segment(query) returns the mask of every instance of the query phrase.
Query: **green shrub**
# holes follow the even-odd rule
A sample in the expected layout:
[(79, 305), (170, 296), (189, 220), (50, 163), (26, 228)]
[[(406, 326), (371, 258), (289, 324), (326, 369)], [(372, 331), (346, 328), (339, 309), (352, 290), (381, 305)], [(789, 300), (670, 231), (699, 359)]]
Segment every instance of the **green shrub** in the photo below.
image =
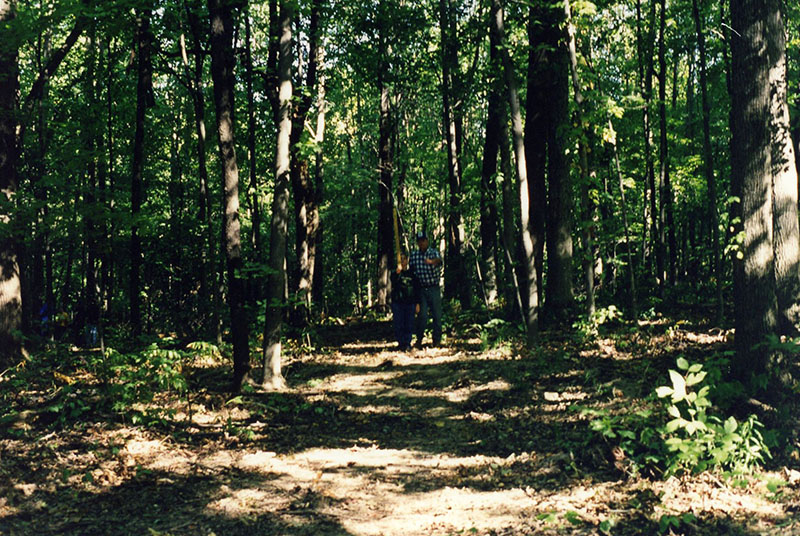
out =
[(668, 399), (666, 410), (671, 419), (660, 429), (666, 448), (666, 475), (684, 472), (701, 472), (710, 468), (718, 468), (736, 473), (748, 473), (758, 467), (770, 455), (760, 430), (764, 428), (753, 414), (741, 423), (732, 416), (722, 419), (709, 413), (712, 406), (709, 396), (713, 386), (707, 382), (708, 374), (700, 364), (689, 364), (686, 359), (680, 357), (677, 361), (677, 370), (669, 370), (671, 385), (658, 387), (655, 392), (660, 399)]

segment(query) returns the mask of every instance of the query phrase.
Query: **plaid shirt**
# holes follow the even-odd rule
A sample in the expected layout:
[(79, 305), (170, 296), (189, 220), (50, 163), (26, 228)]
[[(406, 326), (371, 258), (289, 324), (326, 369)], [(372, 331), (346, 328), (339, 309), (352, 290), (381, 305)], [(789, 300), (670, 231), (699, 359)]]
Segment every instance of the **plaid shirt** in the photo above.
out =
[(441, 255), (434, 249), (429, 247), (424, 253), (418, 250), (412, 252), (409, 257), (409, 266), (420, 283), (424, 287), (429, 287), (438, 286), (440, 278), (441, 268), (441, 264), (435, 266), (425, 263), (425, 259), (439, 259)]

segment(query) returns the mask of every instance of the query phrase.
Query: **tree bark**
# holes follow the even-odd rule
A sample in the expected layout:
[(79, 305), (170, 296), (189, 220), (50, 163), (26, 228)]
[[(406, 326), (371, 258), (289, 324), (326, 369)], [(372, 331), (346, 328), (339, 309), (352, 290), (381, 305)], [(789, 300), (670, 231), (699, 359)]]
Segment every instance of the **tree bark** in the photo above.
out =
[(259, 188), (257, 177), (256, 124), (253, 83), (253, 69), (250, 16), (249, 11), (245, 13), (246, 47), (246, 69), (248, 132), (248, 168), (249, 182), (247, 196), (250, 204), (251, 218), (251, 243), (257, 259), (262, 259), (261, 214), (258, 192)]
[(18, 123), (17, 96), (19, 86), (18, 43), (13, 34), (13, 22), (16, 12), (16, 2), (12, 0), (0, 0), (0, 28), (4, 29), (0, 35), (0, 232), (0, 296), (0, 368), (4, 369), (12, 365), (21, 357), (22, 351), (21, 341), (18, 335), (22, 320), (22, 300), (16, 238), (13, 231), (14, 219), (13, 208), (18, 185), (17, 165), (18, 153), (17, 127)]
[(393, 155), (391, 149), (391, 142), (393, 123), (391, 116), (390, 90), (386, 75), (388, 71), (388, 48), (386, 30), (382, 21), (379, 30), (379, 45), (384, 62), (380, 66), (377, 81), (380, 98), (378, 156), (378, 166), (379, 170), (378, 185), (377, 267), (377, 306), (385, 311), (389, 304), (391, 288), (390, 273), (391, 269), (393, 245), (392, 203), (393, 181)]
[[(648, 257), (656, 275), (656, 284), (660, 287), (663, 282), (663, 251), (659, 244), (660, 237), (657, 204), (657, 193), (654, 164), (652, 153), (652, 119), (651, 114), (653, 83), (653, 45), (655, 25), (656, 2), (652, 2), (646, 36), (642, 28), (641, 0), (637, 0), (636, 8), (637, 18), (637, 41), (640, 88), (643, 100), (643, 142), (644, 148), (647, 186), (649, 190), (646, 197), (649, 201), (650, 237), (649, 247), (650, 251)], [(655, 267), (651, 262), (655, 258)], [(642, 232), (646, 232), (646, 225)]]
[(239, 172), (235, 150), (234, 118), (234, 100), (235, 88), (233, 38), (235, 25), (233, 4), (224, 0), (207, 0), (211, 26), (211, 67), (217, 123), (219, 152), (223, 190), (223, 244), (225, 252), (228, 281), (228, 298), (233, 348), (233, 389), (238, 391), (250, 367), (248, 322), (244, 307), (245, 303), (244, 281), (241, 276), (243, 261), (242, 257), (239, 212)]
[(517, 83), (512, 62), (504, 41), (503, 7), (501, 0), (492, 0), (491, 21), (491, 31), (495, 32), (501, 55), (507, 87), (507, 96), (511, 113), (513, 140), (519, 191), (521, 222), (521, 238), (524, 255), (524, 267), (526, 278), (524, 293), (527, 297), (527, 308), (525, 312), (525, 323), (528, 343), (531, 347), (538, 341), (539, 329), (538, 323), (539, 307), (539, 298), (532, 225), (530, 214), (531, 205), (528, 184), (522, 117), (517, 89)]
[[(574, 301), (572, 278), (573, 246), (572, 239), (572, 213), (573, 191), (568, 161), (566, 156), (569, 144), (567, 133), (569, 126), (569, 91), (570, 61), (564, 26), (566, 14), (562, 6), (549, 6), (547, 15), (549, 48), (547, 65), (550, 88), (544, 108), (547, 112), (547, 170), (548, 188), (546, 234), (546, 243), (548, 259), (547, 276), (547, 287), (545, 291), (545, 311), (556, 320), (565, 318)], [(594, 282), (593, 241), (585, 238), (586, 262), (592, 264), (586, 270), (592, 272), (591, 281), (587, 294), (590, 298), (588, 307), (593, 309), (594, 295)]]
[(731, 25), (733, 30), (731, 40), (732, 82), (731, 86), (732, 180), (733, 193), (741, 198), (740, 211), (743, 233), (740, 253), (742, 258), (734, 261), (734, 291), (737, 353), (732, 364), (734, 373), (742, 379), (764, 370), (773, 357), (769, 353), (756, 349), (756, 345), (765, 342), (767, 336), (777, 333), (778, 319), (778, 306), (775, 282), (772, 165), (770, 71), (772, 67), (768, 51), (782, 32), (770, 19), (780, 20), (778, 15), (778, 0), (731, 0)]
[[(530, 204), (530, 219), (538, 286), (537, 291), (538, 296), (543, 296), (543, 275), (547, 205), (547, 185), (546, 181), (548, 126), (548, 115), (547, 110), (552, 89), (552, 71), (548, 63), (550, 40), (547, 31), (552, 29), (548, 23), (546, 10), (539, 2), (531, 5), (529, 9), (528, 38), (531, 43), (528, 60), (526, 110), (524, 140)], [(522, 292), (522, 301), (526, 309), (527, 293)], [(535, 46), (534, 43), (549, 44), (546, 46)], [(525, 265), (525, 259), (520, 264)]]
[(152, 85), (152, 76), (151, 53), (152, 35), (150, 31), (151, 8), (147, 6), (137, 11), (137, 31), (136, 35), (137, 65), (137, 99), (135, 121), (135, 132), (132, 163), (131, 186), (131, 237), (129, 246), (130, 264), (129, 290), (131, 330), (134, 337), (142, 333), (141, 293), (141, 268), (142, 262), (141, 239), (139, 235), (141, 208), (144, 196), (143, 185), (144, 151), (146, 111), (148, 107), (148, 91)]
[(584, 221), (583, 241), (584, 247), (583, 264), (587, 298), (586, 307), (586, 313), (591, 316), (595, 311), (595, 249), (594, 245), (595, 231), (595, 203), (590, 197), (590, 178), (587, 143), (590, 134), (588, 124), (585, 119), (584, 100), (583, 93), (578, 72), (577, 49), (575, 30), (572, 20), (569, 0), (563, 0), (568, 32), (568, 47), (574, 99), (576, 104), (576, 118), (581, 130), (581, 137), (579, 143), (579, 165), (581, 180), (581, 204)]
[(315, 183), (311, 173), (311, 164), (309, 156), (302, 150), (301, 141), (305, 130), (307, 117), (313, 101), (314, 91), (317, 82), (322, 50), (320, 18), (321, 0), (314, 0), (311, 6), (309, 34), (308, 64), (306, 74), (305, 88), (301, 88), (298, 92), (301, 96), (294, 109), (292, 125), (291, 152), (291, 180), (295, 204), (295, 250), (298, 263), (296, 281), (298, 302), (303, 304), (298, 318), (304, 325), (308, 322), (310, 313), (314, 278), (314, 263), (316, 240), (319, 218), (319, 210), (316, 200)]
[(284, 292), (286, 281), (286, 270), (285, 259), (289, 212), (290, 150), (290, 142), (292, 127), (292, 66), (293, 62), (292, 39), (293, 2), (289, 0), (280, 0), (280, 30), (278, 78), (279, 82), (278, 93), (279, 98), (277, 140), (275, 167), (275, 191), (273, 197), (269, 260), (270, 274), (268, 278), (266, 316), (264, 331), (263, 372), (263, 387), (271, 389), (281, 389), (286, 386), (281, 369), (281, 340), (284, 310)]
[(194, 121), (196, 136), (196, 148), (199, 181), (198, 218), (204, 230), (200, 238), (201, 259), (200, 280), (200, 301), (211, 309), (212, 325), (205, 328), (212, 328), (218, 342), (222, 342), (222, 330), (220, 313), (222, 306), (222, 293), (213, 279), (209, 281), (210, 277), (216, 273), (217, 259), (218, 258), (212, 214), (211, 198), (206, 160), (205, 94), (203, 84), (204, 54), (200, 48), (203, 42), (200, 18), (187, 0), (185, 0), (184, 5), (192, 37), (194, 52), (194, 64), (190, 67), (185, 48), (185, 42), (181, 39), (184, 67), (187, 73), (194, 111)]
[(785, 29), (779, 3), (765, 21), (769, 37), (767, 51), (769, 63), (771, 156), (773, 201), (773, 248), (774, 252), (779, 334), (796, 337), (800, 331), (800, 227), (798, 223), (798, 180), (795, 151), (793, 147), (787, 97), (787, 75)]
[(498, 296), (496, 251), (497, 247), (498, 219), (496, 200), (497, 191), (495, 179), (498, 169), (498, 157), (504, 110), (502, 96), (502, 79), (497, 37), (497, 33), (490, 33), (490, 58), (489, 63), (492, 74), (492, 79), (488, 99), (488, 112), (481, 175), (480, 208), (480, 267), (483, 277), (486, 300), (490, 306), (496, 302)]
[(449, 204), (447, 215), (445, 265), (445, 289), (444, 293), (447, 298), (457, 298), (464, 309), (469, 308), (471, 300), (471, 291), (464, 260), (464, 250), (465, 234), (463, 218), (460, 205), (462, 196), (461, 133), (462, 113), (455, 78), (458, 68), (457, 38), (455, 34), (456, 20), (449, 0), (439, 0), (439, 7), (441, 42), (442, 90), (443, 104), (443, 126), (448, 163)]
[(665, 31), (666, 25), (666, 0), (660, 0), (659, 46), (658, 52), (659, 74), (659, 117), (660, 121), (659, 154), (660, 171), (659, 169), (660, 197), (659, 234), (658, 245), (660, 249), (663, 269), (666, 273), (666, 279), (671, 286), (675, 284), (677, 246), (675, 236), (673, 206), (673, 195), (671, 183), (668, 140), (668, 129), (666, 107), (666, 80), (667, 76)]
[(698, 0), (693, 0), (692, 6), (699, 52), (699, 70), (702, 112), (704, 171), (708, 193), (707, 217), (711, 227), (712, 249), (711, 265), (713, 269), (716, 286), (716, 320), (718, 324), (722, 321), (724, 309), (723, 290), (723, 276), (721, 262), (719, 238), (719, 221), (717, 209), (717, 199), (713, 152), (711, 141), (710, 116), (710, 102), (708, 96), (707, 65), (704, 28), (701, 20)]

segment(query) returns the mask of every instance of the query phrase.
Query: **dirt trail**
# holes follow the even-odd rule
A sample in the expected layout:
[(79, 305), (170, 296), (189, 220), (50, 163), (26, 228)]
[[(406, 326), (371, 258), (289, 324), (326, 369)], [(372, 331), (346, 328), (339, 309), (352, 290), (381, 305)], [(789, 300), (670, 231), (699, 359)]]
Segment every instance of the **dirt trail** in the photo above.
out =
[[(606, 357), (600, 344), (594, 355), (564, 352), (562, 341), (543, 352), (544, 360), (519, 359), (510, 347), (483, 350), (478, 339), (450, 341), (445, 347), (396, 353), (387, 322), (324, 329), (320, 336), (325, 343), (316, 353), (289, 362), (286, 372), (291, 389), (284, 393), (251, 393), (234, 400), (223, 393), (205, 390), (194, 394), (190, 424), (178, 433), (102, 422), (91, 423), (83, 430), (41, 432), (35, 445), (6, 438), (0, 443), (0, 491), (0, 534), (300, 535), (404, 536), (466, 534), (496, 535), (559, 534), (657, 534), (661, 516), (694, 511), (697, 519), (675, 531), (697, 534), (799, 534), (790, 506), (746, 489), (734, 490), (712, 477), (690, 481), (632, 481), (614, 464), (607, 447), (588, 432), (587, 421), (569, 407), (577, 403), (608, 407), (626, 403), (637, 387), (624, 381), (625, 356)], [(176, 404), (175, 423), (185, 423), (190, 419), (186, 404)], [(588, 369), (595, 388), (586, 390)]]

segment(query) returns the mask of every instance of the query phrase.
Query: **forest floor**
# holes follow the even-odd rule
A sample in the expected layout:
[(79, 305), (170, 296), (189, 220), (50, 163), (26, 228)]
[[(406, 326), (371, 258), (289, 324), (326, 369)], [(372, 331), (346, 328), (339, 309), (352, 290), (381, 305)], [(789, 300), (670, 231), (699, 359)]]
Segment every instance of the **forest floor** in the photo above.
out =
[(319, 328), (317, 349), (288, 358), (285, 369), (289, 390), (269, 393), (251, 389), (235, 398), (225, 391), (231, 369), (219, 360), (197, 357), (185, 363), (190, 395), (158, 392), (149, 407), (171, 409), (157, 419), (134, 425), (124, 412), (91, 405), (101, 390), (90, 360), (75, 349), (73, 357), (4, 373), (0, 385), (0, 535), (298, 535), (409, 536), (417, 535), (644, 534), (800, 534), (800, 466), (794, 450), (774, 454), (762, 471), (743, 479), (714, 473), (666, 478), (633, 469), (614, 443), (590, 428), (599, 411), (610, 417), (655, 402), (649, 396), (657, 386), (667, 383), (667, 371), (681, 355), (695, 363), (728, 350), (723, 331), (662, 319), (632, 327), (622, 325), (585, 340), (572, 332), (545, 331), (540, 349), (528, 354), (512, 343), (480, 339), (477, 325), (456, 327), (442, 347), (397, 353), (388, 321), (361, 321)]

